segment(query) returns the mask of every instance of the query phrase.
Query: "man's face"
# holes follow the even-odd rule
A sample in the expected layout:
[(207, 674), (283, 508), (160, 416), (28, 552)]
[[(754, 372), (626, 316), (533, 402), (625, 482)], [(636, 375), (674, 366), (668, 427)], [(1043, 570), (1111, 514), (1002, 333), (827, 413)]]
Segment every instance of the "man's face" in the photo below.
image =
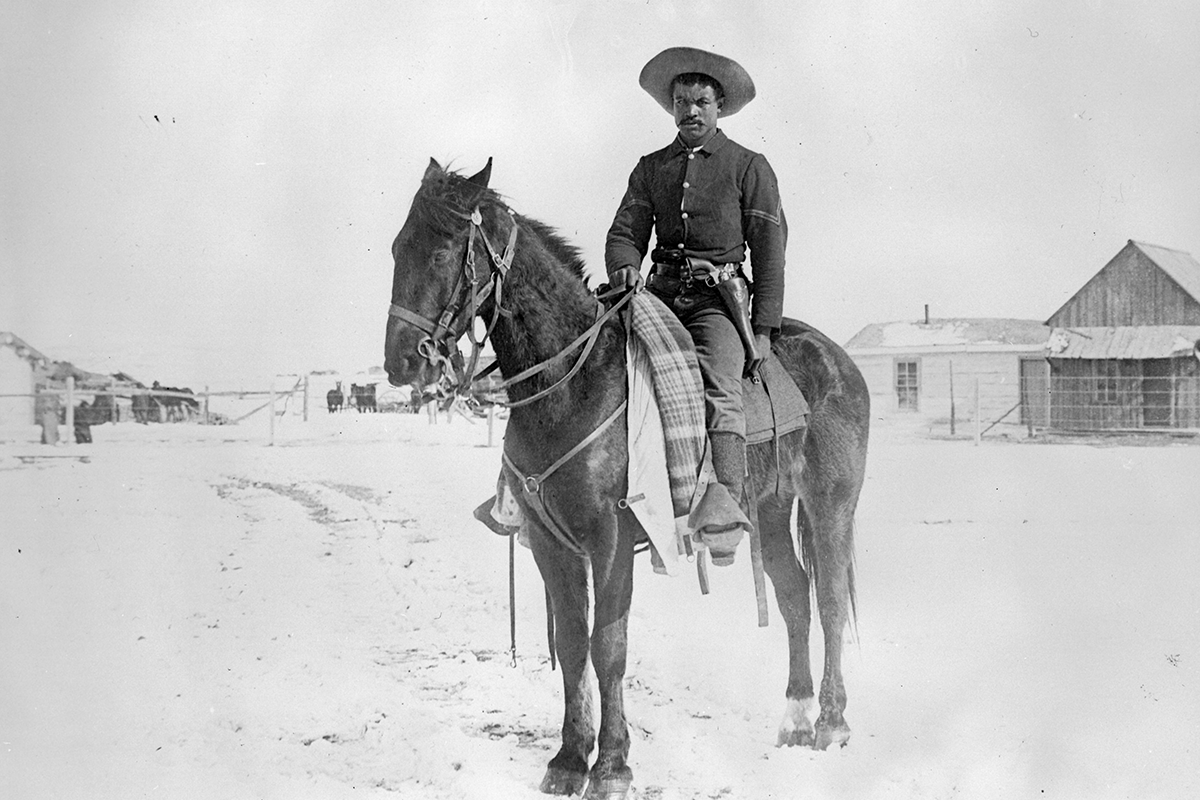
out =
[(717, 98), (713, 88), (707, 85), (686, 85), (676, 84), (673, 90), (674, 119), (684, 143), (691, 147), (697, 147), (706, 143), (716, 131), (717, 121), (722, 101)]

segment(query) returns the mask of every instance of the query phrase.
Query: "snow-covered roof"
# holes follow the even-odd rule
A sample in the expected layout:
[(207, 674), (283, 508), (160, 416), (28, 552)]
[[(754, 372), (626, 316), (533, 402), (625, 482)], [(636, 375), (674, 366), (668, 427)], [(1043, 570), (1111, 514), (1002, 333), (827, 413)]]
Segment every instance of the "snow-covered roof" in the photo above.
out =
[(904, 321), (869, 324), (845, 344), (848, 351), (881, 349), (911, 351), (924, 351), (982, 346), (998, 349), (1008, 346), (1024, 349), (1044, 346), (1051, 330), (1038, 320), (999, 318), (952, 318), (948, 319), (932, 319), (928, 323)]
[(1191, 355), (1200, 337), (1200, 326), (1122, 326), (1118, 327), (1089, 327), (1055, 328), (1049, 339), (1047, 353), (1051, 358), (1097, 359), (1149, 359)]
[(10, 346), (18, 356), (35, 365), (44, 367), (51, 362), (49, 358), (34, 348), (14, 333), (8, 332), (0, 332), (0, 346)]

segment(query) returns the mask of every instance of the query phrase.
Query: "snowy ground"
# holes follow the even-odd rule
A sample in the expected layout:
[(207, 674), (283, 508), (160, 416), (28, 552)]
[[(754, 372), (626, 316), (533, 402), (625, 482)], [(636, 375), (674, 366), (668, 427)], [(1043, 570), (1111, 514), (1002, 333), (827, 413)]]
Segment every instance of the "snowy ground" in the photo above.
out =
[[(97, 427), (93, 446), (0, 443), (0, 792), (4, 798), (533, 798), (560, 724), (560, 679), (546, 659), (542, 590), (528, 551), (518, 551), (518, 664), (508, 661), (507, 546), (468, 515), (493, 484), (499, 457), (482, 423), (429, 426), (424, 416), (346, 414), (280, 421), (271, 447), (261, 413), (234, 427), (120, 424)], [(914, 439), (883, 429), (873, 441), (859, 517), (859, 636), (847, 649), (849, 747), (825, 753), (773, 747), (786, 671), (784, 632), (772, 604), (772, 626), (758, 630), (748, 560), (713, 574), (713, 594), (701, 598), (693, 572), (665, 579), (638, 561), (627, 684), (635, 794), (639, 798), (1131, 798), (1200, 796), (1200, 550), (1197, 495), (1200, 451), (1195, 445), (984, 444)]]

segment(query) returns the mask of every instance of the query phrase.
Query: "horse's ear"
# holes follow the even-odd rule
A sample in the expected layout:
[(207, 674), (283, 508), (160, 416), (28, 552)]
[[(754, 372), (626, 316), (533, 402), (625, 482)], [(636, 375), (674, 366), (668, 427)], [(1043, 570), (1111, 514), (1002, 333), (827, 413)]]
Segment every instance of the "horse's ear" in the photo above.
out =
[(436, 160), (431, 157), (425, 173), (424, 174), (423, 179), (428, 179), (434, 175), (444, 171), (440, 164)]
[(492, 165), (492, 159), (490, 156), (486, 165), (480, 172), (468, 178), (468, 181), (483, 188), (487, 188), (490, 176)]

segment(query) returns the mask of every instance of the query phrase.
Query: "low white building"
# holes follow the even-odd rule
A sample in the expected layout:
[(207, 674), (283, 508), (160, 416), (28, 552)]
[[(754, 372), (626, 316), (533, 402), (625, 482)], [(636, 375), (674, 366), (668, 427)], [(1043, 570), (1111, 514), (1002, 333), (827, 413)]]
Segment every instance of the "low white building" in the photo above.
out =
[[(0, 332), (0, 426), (35, 425), (35, 402), (32, 396), (39, 372), (44, 372), (50, 368), (52, 361), (12, 332)], [(13, 397), (4, 395), (28, 395), (19, 397)]]
[(986, 424), (1007, 414), (1006, 422), (1024, 422), (1019, 409), (1023, 391), (1045, 393), (1045, 352), (1050, 330), (1042, 321), (999, 318), (953, 318), (911, 322), (905, 321), (869, 324), (844, 346), (864, 375), (870, 391), (873, 415), (877, 418), (907, 415), (912, 419), (938, 423), (950, 421), (953, 407), (958, 422), (974, 418), (976, 388), (978, 386), (980, 414)]

